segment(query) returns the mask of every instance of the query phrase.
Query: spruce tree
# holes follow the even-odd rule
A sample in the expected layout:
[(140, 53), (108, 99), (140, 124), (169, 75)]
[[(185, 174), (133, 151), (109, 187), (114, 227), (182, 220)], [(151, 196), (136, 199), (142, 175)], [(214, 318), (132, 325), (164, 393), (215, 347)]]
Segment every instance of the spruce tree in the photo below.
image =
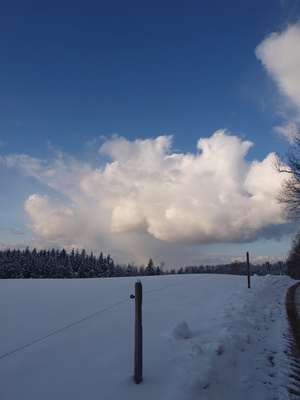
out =
[(150, 259), (147, 266), (145, 270), (145, 275), (150, 276), (155, 275), (155, 269), (154, 264), (152, 259)]

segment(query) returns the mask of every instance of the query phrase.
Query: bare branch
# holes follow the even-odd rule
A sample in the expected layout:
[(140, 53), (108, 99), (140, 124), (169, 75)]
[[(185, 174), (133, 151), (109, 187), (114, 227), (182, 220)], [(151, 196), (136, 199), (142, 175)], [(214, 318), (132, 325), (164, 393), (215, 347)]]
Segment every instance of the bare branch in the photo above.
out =
[(286, 173), (289, 177), (288, 179), (284, 180), (282, 184), (281, 189), (277, 197), (277, 201), (283, 206), (283, 209), (288, 218), (295, 221), (300, 219), (300, 131), (296, 134), (291, 134), (292, 142), (285, 156), (281, 156), (277, 155), (274, 162), (274, 166), (276, 170), (280, 173)]

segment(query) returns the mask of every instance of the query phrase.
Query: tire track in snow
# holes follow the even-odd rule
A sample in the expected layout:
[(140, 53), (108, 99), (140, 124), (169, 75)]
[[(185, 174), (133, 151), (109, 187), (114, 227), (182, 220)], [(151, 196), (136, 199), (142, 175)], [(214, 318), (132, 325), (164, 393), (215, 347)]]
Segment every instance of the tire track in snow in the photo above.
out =
[(300, 355), (300, 315), (299, 317), (300, 307), (299, 301), (300, 295), (300, 282), (299, 282), (289, 288), (286, 295), (286, 299), (285, 303), (287, 315), (289, 323), (290, 331), (290, 338), (288, 338), (288, 342), (287, 355), (290, 361), (290, 371), (288, 372), (289, 382), (287, 388), (290, 394), (292, 399), (300, 398), (300, 367), (299, 363)]

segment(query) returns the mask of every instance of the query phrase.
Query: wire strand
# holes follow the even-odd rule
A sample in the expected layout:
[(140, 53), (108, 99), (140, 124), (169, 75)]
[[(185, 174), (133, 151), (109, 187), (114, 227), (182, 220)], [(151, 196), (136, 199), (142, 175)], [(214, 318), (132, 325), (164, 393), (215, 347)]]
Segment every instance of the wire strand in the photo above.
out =
[[(125, 299), (106, 308), (92, 314), (64, 327), (44, 336), (31, 342), (17, 348), (5, 354), (1, 355), (0, 354), (0, 359), (4, 358), (21, 350), (31, 346), (34, 344), (44, 340), (54, 335), (70, 328), (76, 325), (93, 317), (113, 308), (129, 300), (131, 298), (129, 297)], [(185, 281), (155, 289), (142, 292), (144, 293), (142, 294), (147, 294), (165, 289), (176, 286), (182, 285), (200, 279), (200, 275), (199, 277)], [(201, 278), (203, 279), (203, 275)]]
[(129, 296), (128, 298), (99, 311), (94, 313), (75, 322), (64, 327), (44, 336), (29, 343), (20, 347), (0, 356), (0, 359), (4, 358), (10, 355), (28, 347), (47, 338), (65, 330), (66, 330), (82, 322), (95, 316), (115, 307), (129, 300)]
[[(174, 284), (166, 286), (160, 288), (154, 289), (148, 291), (144, 291), (143, 294), (146, 294), (151, 293), (157, 291), (158, 291), (169, 288), (170, 287), (172, 287), (185, 284), (190, 282), (198, 280), (201, 277), (197, 277), (197, 278), (192, 279), (182, 282), (181, 282)], [(201, 279), (203, 279), (203, 275), (201, 278)]]

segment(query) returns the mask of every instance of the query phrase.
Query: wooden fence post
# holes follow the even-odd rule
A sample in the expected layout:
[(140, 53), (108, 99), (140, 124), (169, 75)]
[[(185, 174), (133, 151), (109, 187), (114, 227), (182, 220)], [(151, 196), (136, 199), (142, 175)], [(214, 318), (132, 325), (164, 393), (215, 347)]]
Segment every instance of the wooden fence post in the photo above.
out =
[(248, 288), (250, 288), (250, 267), (249, 258), (249, 254), (247, 251), (246, 255), (247, 261), (247, 266), (248, 282)]
[(282, 262), (281, 261), (279, 262), (280, 268), (280, 276), (282, 276)]
[(134, 379), (137, 385), (142, 381), (142, 351), (143, 347), (142, 338), (142, 285), (140, 281), (135, 282), (135, 344), (134, 367)]

